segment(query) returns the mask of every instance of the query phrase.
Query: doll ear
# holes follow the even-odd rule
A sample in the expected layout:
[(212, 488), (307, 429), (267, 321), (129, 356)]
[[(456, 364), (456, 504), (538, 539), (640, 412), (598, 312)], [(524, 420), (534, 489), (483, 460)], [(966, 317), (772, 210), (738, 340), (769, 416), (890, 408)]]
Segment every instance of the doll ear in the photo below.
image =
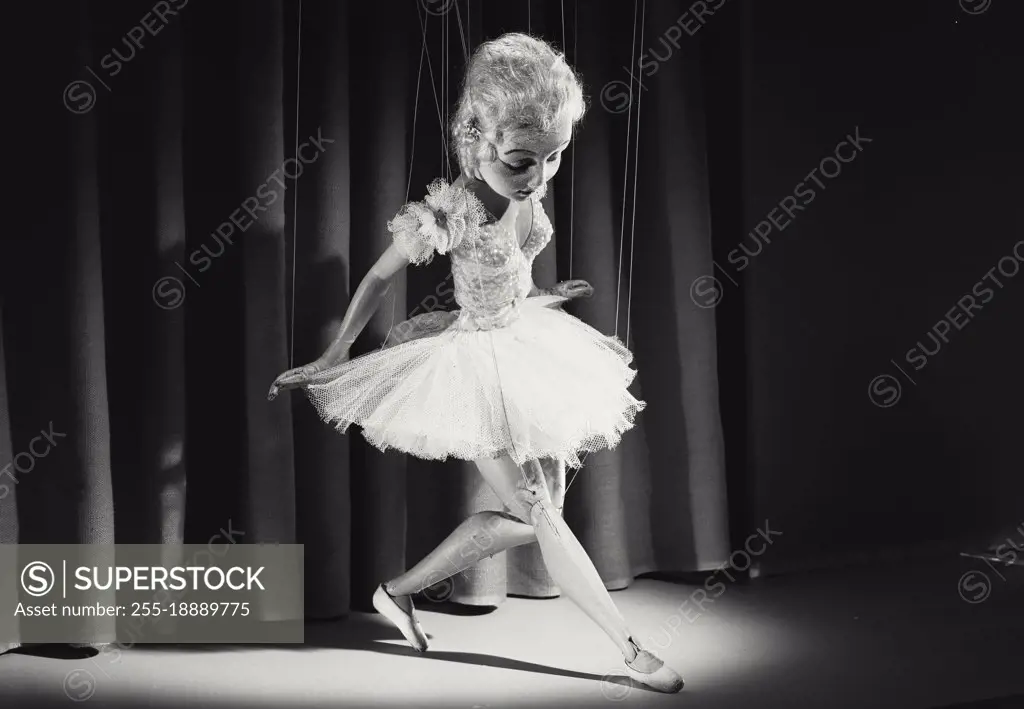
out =
[(473, 150), (467, 146), (462, 153), (461, 168), (466, 175), (475, 180), (482, 181), (482, 176), (479, 170), (479, 162)]

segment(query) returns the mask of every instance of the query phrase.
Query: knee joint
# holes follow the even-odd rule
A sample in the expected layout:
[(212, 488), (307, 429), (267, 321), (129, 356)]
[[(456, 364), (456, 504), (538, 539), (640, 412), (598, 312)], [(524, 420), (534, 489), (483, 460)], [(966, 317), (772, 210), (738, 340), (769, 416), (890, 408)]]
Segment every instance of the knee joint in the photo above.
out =
[(514, 499), (522, 509), (529, 511), (537, 505), (546, 501), (546, 497), (541, 488), (531, 485), (532, 486), (520, 488), (515, 494)]
[(542, 502), (542, 498), (537, 491), (524, 489), (520, 489), (515, 493), (512, 500), (507, 503), (510, 515), (520, 522), (527, 524), (532, 524), (533, 512), (537, 505)]
[(519, 508), (524, 521), (532, 526), (536, 526), (541, 519), (547, 519), (550, 523), (553, 517), (561, 517), (561, 509), (555, 506), (547, 495), (537, 490), (524, 490), (516, 495)]

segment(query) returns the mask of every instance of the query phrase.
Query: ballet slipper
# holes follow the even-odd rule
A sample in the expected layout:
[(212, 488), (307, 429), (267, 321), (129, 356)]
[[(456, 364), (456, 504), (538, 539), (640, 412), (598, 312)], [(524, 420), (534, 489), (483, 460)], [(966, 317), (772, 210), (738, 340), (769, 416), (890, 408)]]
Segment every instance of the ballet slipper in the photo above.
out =
[[(677, 693), (684, 687), (684, 681), (675, 671), (670, 668), (654, 654), (640, 647), (633, 639), (629, 637), (629, 641), (633, 646), (637, 653), (632, 661), (625, 660), (626, 674), (635, 682), (660, 692), (667, 693)], [(634, 666), (640, 658), (641, 654), (645, 655), (647, 660), (656, 660), (663, 663), (658, 669), (650, 672), (644, 672)]]
[(395, 625), (410, 644), (419, 652), (425, 652), (428, 648), (428, 642), (427, 637), (419, 621), (415, 615), (415, 608), (410, 597), (409, 601), (413, 612), (407, 613), (386, 590), (382, 582), (375, 592), (372, 599), (373, 606), (377, 611)]

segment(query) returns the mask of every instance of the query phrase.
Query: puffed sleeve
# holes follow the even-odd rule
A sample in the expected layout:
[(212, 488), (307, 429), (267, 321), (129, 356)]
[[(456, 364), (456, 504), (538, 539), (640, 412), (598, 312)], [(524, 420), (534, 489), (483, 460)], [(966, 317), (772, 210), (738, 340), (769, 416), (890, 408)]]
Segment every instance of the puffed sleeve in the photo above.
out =
[(415, 264), (425, 264), (430, 262), (435, 252), (445, 254), (450, 252), (466, 239), (474, 238), (484, 220), (487, 212), (477, 198), (465, 188), (449, 185), (445, 180), (438, 178), (428, 186), (428, 193), (424, 200), (406, 203), (386, 225), (399, 252)]

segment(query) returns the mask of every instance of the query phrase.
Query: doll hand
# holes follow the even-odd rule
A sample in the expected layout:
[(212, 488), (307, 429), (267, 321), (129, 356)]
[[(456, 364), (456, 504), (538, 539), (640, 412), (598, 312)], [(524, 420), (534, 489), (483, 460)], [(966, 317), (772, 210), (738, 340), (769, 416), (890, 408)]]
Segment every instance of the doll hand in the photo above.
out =
[(306, 365), (286, 371), (276, 378), (267, 394), (268, 401), (274, 400), (280, 391), (303, 387), (307, 385), (312, 377), (324, 370), (348, 360), (347, 354), (337, 361), (330, 362), (320, 359)]
[(308, 384), (310, 378), (323, 369), (322, 363), (315, 362), (300, 367), (285, 371), (277, 377), (271, 386), (267, 395), (268, 401), (274, 400), (281, 391), (302, 387)]
[(561, 296), (569, 299), (580, 298), (590, 298), (593, 294), (593, 288), (587, 281), (578, 279), (560, 282), (546, 291), (548, 294)]

